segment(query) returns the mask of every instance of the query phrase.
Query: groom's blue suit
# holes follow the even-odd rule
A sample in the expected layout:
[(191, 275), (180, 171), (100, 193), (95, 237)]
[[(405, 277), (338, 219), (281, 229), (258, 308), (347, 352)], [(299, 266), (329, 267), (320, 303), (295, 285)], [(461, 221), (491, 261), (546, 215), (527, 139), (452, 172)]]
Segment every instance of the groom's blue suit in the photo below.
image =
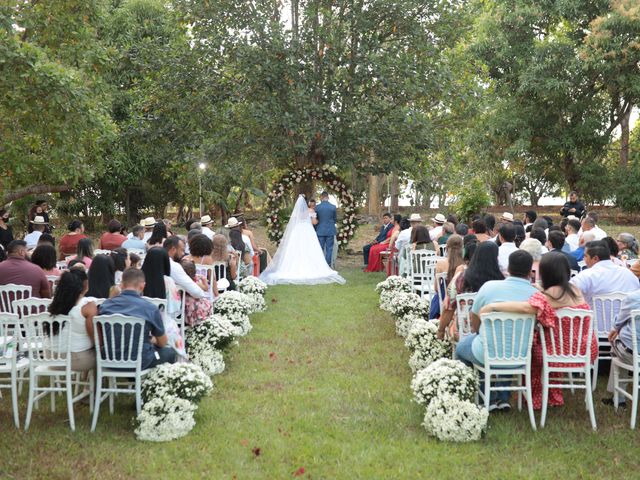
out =
[(326, 200), (322, 200), (316, 207), (316, 211), (318, 223), (316, 227), (316, 231), (320, 244), (325, 256), (328, 265), (331, 265), (332, 256), (333, 254), (334, 238), (336, 234), (336, 220), (337, 222), (336, 206)]

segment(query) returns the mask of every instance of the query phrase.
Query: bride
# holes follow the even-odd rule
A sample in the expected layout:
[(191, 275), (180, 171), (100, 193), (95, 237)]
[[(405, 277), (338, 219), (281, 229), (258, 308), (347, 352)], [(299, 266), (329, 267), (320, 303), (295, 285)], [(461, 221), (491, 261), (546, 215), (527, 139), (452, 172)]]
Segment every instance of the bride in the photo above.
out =
[(261, 280), (270, 285), (279, 284), (303, 284), (308, 285), (330, 283), (334, 282), (342, 284), (346, 282), (337, 272), (329, 267), (322, 252), (319, 241), (312, 224), (307, 204), (304, 196), (300, 195), (296, 203), (278, 249), (272, 261), (260, 276)]

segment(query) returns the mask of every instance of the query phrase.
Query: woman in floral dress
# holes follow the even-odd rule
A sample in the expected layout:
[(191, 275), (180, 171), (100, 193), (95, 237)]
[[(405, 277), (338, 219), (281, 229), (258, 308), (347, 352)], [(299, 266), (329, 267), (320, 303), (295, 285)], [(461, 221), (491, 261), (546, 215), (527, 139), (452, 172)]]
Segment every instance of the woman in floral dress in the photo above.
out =
[[(588, 324), (585, 324), (582, 334), (582, 338), (575, 338), (580, 333), (578, 328), (573, 329), (574, 338), (570, 334), (570, 322), (566, 318), (560, 327), (560, 321), (556, 313), (557, 309), (566, 307), (578, 309), (590, 310), (580, 291), (574, 286), (569, 283), (570, 269), (568, 261), (562, 253), (551, 252), (544, 255), (540, 263), (540, 277), (543, 291), (535, 293), (527, 302), (505, 302), (488, 304), (481, 310), (481, 314), (495, 311), (531, 314), (536, 314), (537, 321), (546, 330), (562, 328), (565, 348), (572, 343), (580, 342), (580, 352), (584, 352), (588, 342), (591, 342), (591, 364), (596, 359), (598, 352), (597, 340), (595, 334), (588, 338)], [(532, 393), (534, 409), (540, 409), (542, 405), (542, 345), (538, 331), (536, 328), (533, 341), (531, 373), (532, 377)], [(559, 406), (564, 405), (562, 389), (550, 388), (548, 406)], [(552, 374), (551, 378), (558, 377), (563, 374)], [(550, 343), (547, 335), (547, 345)]]

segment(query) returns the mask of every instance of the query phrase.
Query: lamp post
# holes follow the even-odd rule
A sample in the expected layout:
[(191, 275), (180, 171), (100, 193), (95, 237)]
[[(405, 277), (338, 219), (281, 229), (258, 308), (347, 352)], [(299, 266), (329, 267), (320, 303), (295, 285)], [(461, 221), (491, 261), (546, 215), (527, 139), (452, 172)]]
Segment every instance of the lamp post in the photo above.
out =
[(206, 170), (206, 165), (204, 162), (200, 162), (198, 166), (199, 170), (199, 176), (198, 174), (199, 182), (199, 207), (200, 217), (202, 217), (203, 211), (202, 185), (202, 173), (203, 175), (205, 168)]

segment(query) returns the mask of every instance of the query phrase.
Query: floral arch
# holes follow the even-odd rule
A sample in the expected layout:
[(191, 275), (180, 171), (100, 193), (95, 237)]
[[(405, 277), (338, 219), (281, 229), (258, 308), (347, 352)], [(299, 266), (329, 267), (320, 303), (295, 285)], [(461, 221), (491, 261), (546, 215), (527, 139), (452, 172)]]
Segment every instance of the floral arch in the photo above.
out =
[(348, 189), (345, 182), (336, 174), (337, 168), (325, 165), (321, 167), (306, 167), (293, 170), (285, 174), (273, 184), (267, 200), (267, 227), (269, 239), (275, 243), (279, 243), (284, 233), (282, 219), (283, 201), (296, 185), (302, 182), (318, 181), (323, 184), (328, 192), (334, 195), (339, 199), (343, 213), (343, 218), (338, 223), (336, 240), (339, 247), (345, 247), (353, 237), (357, 227), (355, 214), (356, 210), (355, 198)]

